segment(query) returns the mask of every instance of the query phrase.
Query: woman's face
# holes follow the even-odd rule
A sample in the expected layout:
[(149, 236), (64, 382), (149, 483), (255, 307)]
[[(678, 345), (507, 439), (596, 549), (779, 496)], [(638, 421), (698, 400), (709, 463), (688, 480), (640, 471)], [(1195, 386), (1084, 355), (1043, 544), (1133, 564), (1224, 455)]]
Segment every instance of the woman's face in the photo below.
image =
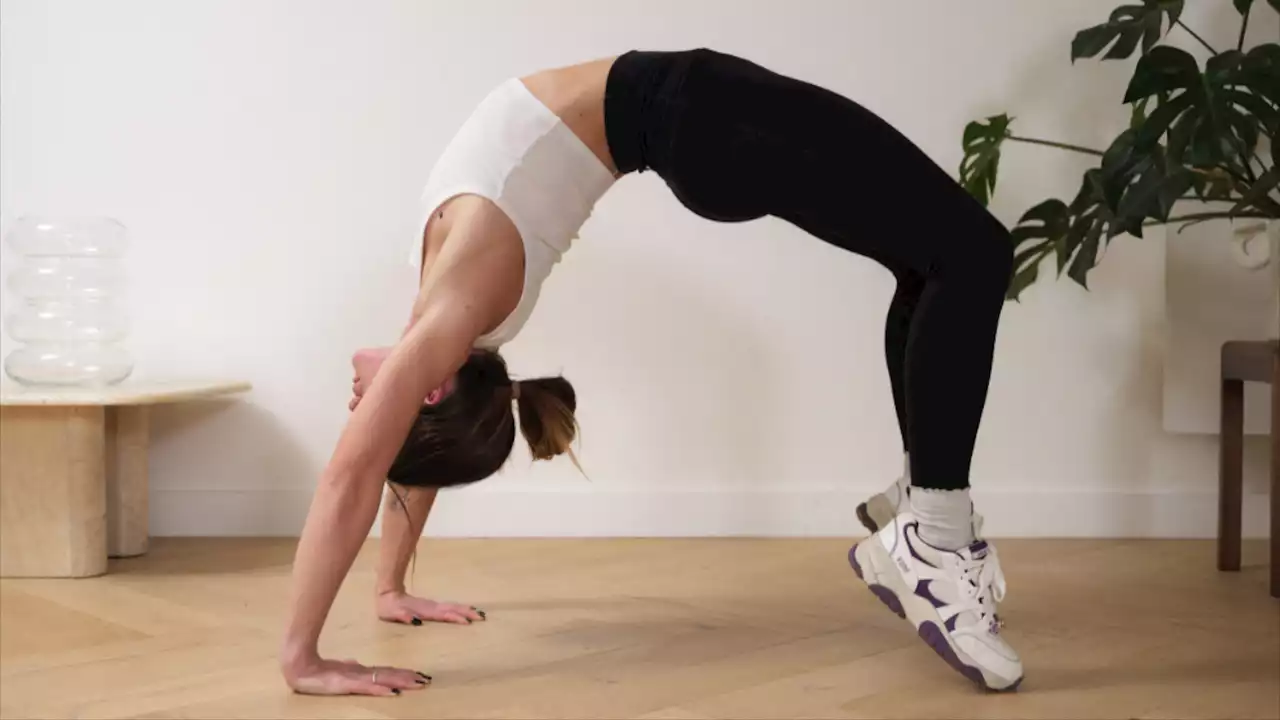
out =
[[(374, 378), (393, 349), (389, 347), (359, 349), (353, 356), (351, 361), (354, 370), (353, 385), (353, 397), (349, 404), (349, 408), (353, 410), (372, 383)], [(452, 391), (455, 379), (451, 377), (438, 387), (432, 390), (424, 400), (424, 404), (433, 405), (439, 403), (448, 393)]]

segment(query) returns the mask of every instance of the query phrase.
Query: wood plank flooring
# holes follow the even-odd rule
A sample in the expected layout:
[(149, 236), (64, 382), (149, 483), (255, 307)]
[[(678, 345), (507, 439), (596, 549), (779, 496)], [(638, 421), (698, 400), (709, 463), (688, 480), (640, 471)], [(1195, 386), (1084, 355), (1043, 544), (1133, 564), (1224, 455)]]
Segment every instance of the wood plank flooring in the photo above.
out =
[(372, 611), (374, 541), (370, 541), (336, 603), (322, 646), (330, 656), (414, 667), (435, 676), (434, 687), (395, 698), (317, 698), (294, 695), (284, 686), (275, 668), (294, 542), (290, 539), (157, 539), (146, 557), (112, 562), (110, 575), (88, 580), (0, 580), (0, 718), (643, 718), (668, 720), (718, 718), (1280, 718), (1280, 603), (1266, 595), (1266, 546), (1246, 542), (1243, 573), (1222, 575), (1214, 569), (1214, 545), (1199, 541), (996, 541), (1011, 589), (1002, 610), (1008, 636), (1027, 666), (1027, 679), (1016, 695), (979, 694), (928, 650), (908, 626), (877, 602), (847, 567), (845, 540), (429, 540), (420, 547), (415, 589), (431, 597), (469, 602), (487, 611), (490, 621), (469, 626), (404, 626), (378, 622)]

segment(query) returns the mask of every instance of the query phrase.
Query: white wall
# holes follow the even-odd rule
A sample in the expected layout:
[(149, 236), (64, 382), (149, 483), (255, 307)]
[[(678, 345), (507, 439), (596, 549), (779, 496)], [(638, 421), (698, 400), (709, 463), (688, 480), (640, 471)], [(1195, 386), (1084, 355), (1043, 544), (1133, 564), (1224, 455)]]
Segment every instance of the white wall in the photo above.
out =
[[(1068, 63), (1072, 32), (1106, 16), (1114, 2), (744, 0), (369, 2), (356, 0), (125, 2), (6, 0), (0, 20), (0, 220), (31, 212), (110, 214), (132, 229), (138, 372), (242, 375), (256, 386), (246, 401), (158, 412), (153, 457), (153, 521), (156, 534), (292, 534), (299, 530), (314, 483), (345, 421), (352, 350), (393, 341), (407, 314), (414, 281), (403, 260), (416, 220), (415, 202), (431, 163), (476, 101), (507, 76), (637, 48), (708, 46), (733, 52), (856, 98), (899, 126), (948, 170), (958, 165), (960, 128), (969, 119), (1009, 108), (1023, 132), (1103, 145), (1126, 118), (1118, 102), (1129, 72), (1124, 64)], [(608, 195), (546, 290), (533, 322), (507, 352), (512, 366), (527, 375), (563, 370), (579, 388), (588, 483), (566, 461), (532, 467), (521, 451), (500, 478), (446, 496), (427, 529), (434, 534), (857, 534), (854, 504), (895, 476), (901, 457), (881, 348), (882, 318), (892, 290), (890, 275), (773, 220), (728, 227), (705, 222), (683, 210), (654, 175), (626, 178)], [(1163, 245), (1153, 238), (1114, 245), (1089, 294), (1065, 282), (1040, 286), (1004, 316), (988, 410), (974, 464), (975, 493), (995, 535), (1206, 535), (1214, 530), (1216, 439), (1168, 435), (1160, 429)], [(1007, 223), (1046, 193), (1073, 194), (1081, 164), (1057, 152), (1017, 147), (1009, 152), (995, 209)], [(922, 208), (902, 231), (947, 233), (947, 220)], [(1265, 447), (1253, 440), (1248, 457), (1251, 489), (1263, 491)], [(1211, 37), (1230, 37), (1230, 15), (1209, 18)], [(1265, 504), (1253, 497), (1247, 523), (1261, 532)]]

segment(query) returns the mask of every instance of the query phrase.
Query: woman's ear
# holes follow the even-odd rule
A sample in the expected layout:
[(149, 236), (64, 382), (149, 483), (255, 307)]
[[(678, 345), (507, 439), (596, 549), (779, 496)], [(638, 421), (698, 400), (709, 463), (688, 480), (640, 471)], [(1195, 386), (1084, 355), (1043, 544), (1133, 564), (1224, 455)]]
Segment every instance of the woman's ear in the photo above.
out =
[(456, 375), (447, 379), (439, 386), (431, 391), (424, 402), (428, 405), (435, 405), (442, 401), (448, 394), (452, 392), (456, 384)]

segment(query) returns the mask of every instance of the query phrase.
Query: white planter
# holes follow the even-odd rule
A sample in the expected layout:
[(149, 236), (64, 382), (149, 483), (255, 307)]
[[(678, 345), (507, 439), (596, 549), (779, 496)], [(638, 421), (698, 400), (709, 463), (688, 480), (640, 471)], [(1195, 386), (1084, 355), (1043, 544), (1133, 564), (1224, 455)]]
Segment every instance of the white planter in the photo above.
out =
[(1272, 319), (1268, 327), (1267, 336), (1272, 339), (1280, 338), (1280, 220), (1272, 220), (1265, 223), (1256, 223), (1242, 226), (1235, 231), (1234, 240), (1231, 246), (1233, 257), (1238, 265), (1250, 271), (1267, 272), (1271, 275), (1273, 292), (1269, 301), (1272, 306)]
[[(1280, 222), (1246, 221), (1231, 223), (1220, 221), (1200, 224), (1184, 229), (1164, 228), (1165, 274), (1165, 311), (1161, 422), (1166, 432), (1216, 435), (1220, 420), (1220, 367), (1222, 343), (1229, 341), (1280, 338), (1280, 250), (1277, 245)], [(1245, 434), (1266, 436), (1270, 431), (1270, 388), (1261, 384), (1246, 384)]]

